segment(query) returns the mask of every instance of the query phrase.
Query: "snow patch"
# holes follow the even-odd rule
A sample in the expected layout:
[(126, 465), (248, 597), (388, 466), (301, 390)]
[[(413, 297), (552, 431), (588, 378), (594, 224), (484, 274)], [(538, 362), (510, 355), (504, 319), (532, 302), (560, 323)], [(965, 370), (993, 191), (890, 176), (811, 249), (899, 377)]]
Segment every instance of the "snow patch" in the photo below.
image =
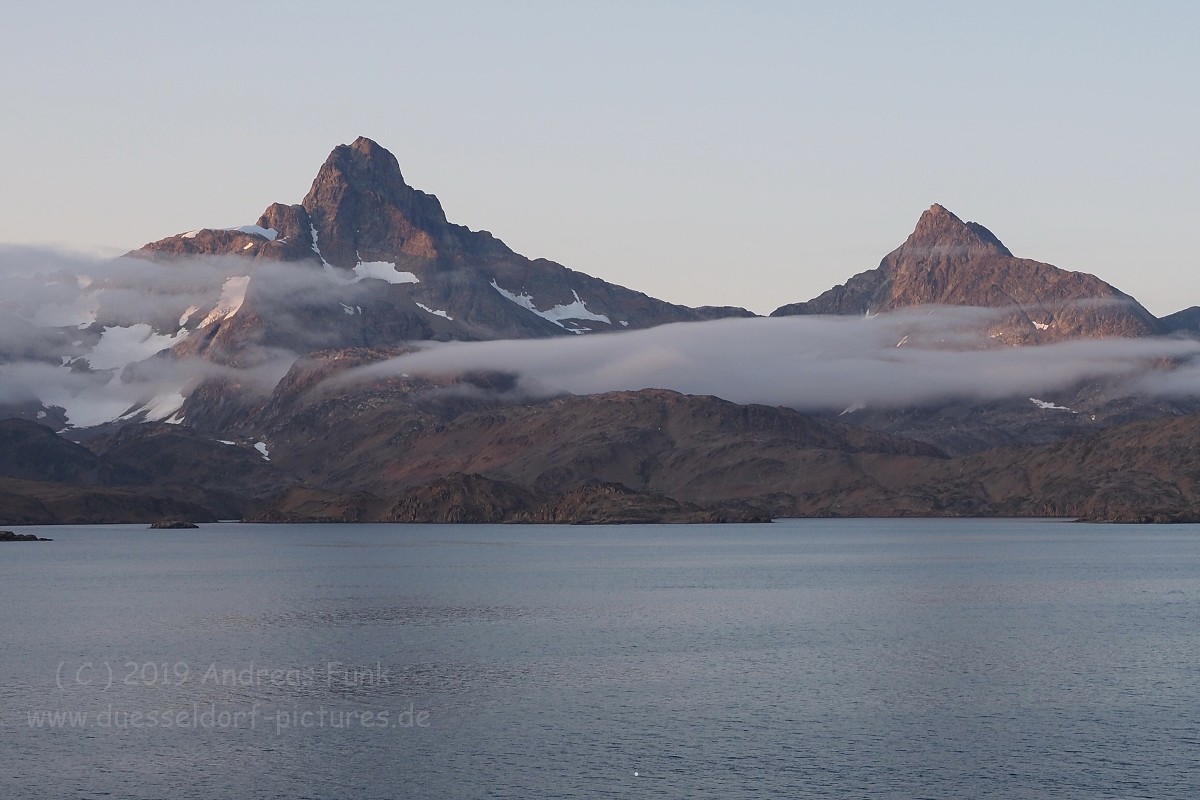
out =
[(260, 236), (270, 241), (274, 241), (278, 235), (278, 231), (273, 228), (263, 228), (257, 225), (246, 225), (230, 230), (235, 230), (242, 233)]
[(1030, 397), (1029, 400), (1038, 407), (1045, 410), (1063, 410), (1072, 413), (1079, 413), (1069, 408), (1058, 405), (1048, 401), (1041, 400), (1036, 398)]
[[(342, 306), (345, 314), (352, 316), (356, 314), (356, 307), (347, 305), (342, 303), (338, 304)], [(361, 314), (361, 309), (358, 309), (357, 313)]]
[(417, 301), (416, 305), (423, 310), (431, 314), (442, 317), (448, 320), (453, 320), (453, 317), (449, 315), (446, 311), (433, 309)]
[(343, 286), (354, 284), (367, 278), (381, 280), (391, 284), (399, 284), (420, 283), (419, 279), (414, 273), (399, 271), (394, 263), (381, 261), (365, 262), (360, 259), (353, 270), (354, 278), (344, 278), (337, 269), (324, 258), (319, 247), (319, 235), (315, 225), (310, 223), (310, 232), (312, 240), (312, 250), (319, 256), (327, 278), (334, 284)]
[(327, 278), (333, 283), (337, 285), (348, 285), (357, 281), (354, 279), (345, 279), (338, 275), (334, 267), (325, 260), (320, 250), (318, 242), (319, 238), (318, 232), (314, 224), (310, 223), (310, 233), (312, 241), (311, 249), (320, 259)]
[(263, 442), (257, 442), (254, 447), (260, 454), (264, 461), (270, 461), (268, 446)]
[(369, 279), (381, 280), (391, 284), (420, 283), (418, 278), (414, 273), (398, 271), (394, 263), (381, 261), (365, 262), (360, 260), (354, 268), (354, 273), (358, 276), (358, 280)]
[(567, 305), (557, 305), (544, 311), (538, 310), (531, 295), (524, 293), (519, 295), (504, 289), (494, 279), (490, 282), (494, 289), (503, 296), (518, 305), (551, 322), (565, 329), (572, 330), (577, 333), (582, 333), (591, 329), (568, 329), (561, 320), (592, 320), (612, 325), (610, 318), (605, 315), (595, 313), (588, 310), (576, 291), (572, 290), (574, 302)]
[(909, 340), (909, 336), (906, 335), (902, 338), (901, 338), (895, 346), (898, 348), (904, 345)]
[(188, 335), (186, 331), (181, 331), (172, 336), (155, 333), (151, 326), (145, 323), (138, 323), (128, 327), (105, 327), (98, 342), (86, 357), (94, 370), (121, 369), (128, 364), (148, 358), (184, 340)]
[(242, 249), (247, 250), (253, 247), (254, 247), (255, 242), (250, 242), (245, 245)]
[(232, 445), (236, 446), (236, 442), (228, 440), (215, 440), (219, 443), (227, 445)]
[(144, 406), (146, 412), (145, 421), (162, 421), (172, 424), (177, 424), (183, 421), (183, 416), (179, 413), (185, 401), (184, 396), (178, 392), (168, 392), (155, 397)]
[(197, 326), (203, 328), (210, 324), (230, 318), (239, 311), (244, 301), (246, 291), (250, 276), (235, 276), (227, 279), (223, 285), (221, 296), (215, 308)]
[(1052, 323), (1041, 323), (1033, 320), (1034, 327), (1039, 330), (1044, 331), (1050, 328)]
[[(199, 306), (191, 305), (184, 312), (179, 319), (179, 326), (183, 327), (188, 319), (199, 310)], [(78, 341), (74, 344), (78, 346)]]
[(859, 402), (851, 405), (842, 411), (839, 415), (840, 416), (853, 413), (862, 410), (866, 408), (866, 403)]
[(619, 324), (624, 327), (628, 327), (629, 326), (629, 322), (625, 320), (620, 320)]
[(187, 239), (191, 239), (196, 237), (203, 229), (196, 229), (184, 233), (180, 235), (180, 238)]
[(310, 223), (310, 234), (312, 242), (311, 248), (317, 255), (321, 257), (322, 264), (330, 267), (321, 254), (318, 242), (319, 238), (318, 232), (314, 224)]

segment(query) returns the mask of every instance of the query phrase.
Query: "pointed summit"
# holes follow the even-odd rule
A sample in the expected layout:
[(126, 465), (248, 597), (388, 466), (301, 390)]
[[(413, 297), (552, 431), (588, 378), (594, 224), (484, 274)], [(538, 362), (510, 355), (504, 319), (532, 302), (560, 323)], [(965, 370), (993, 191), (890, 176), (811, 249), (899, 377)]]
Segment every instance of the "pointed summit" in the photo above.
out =
[(343, 144), (333, 149), (318, 174), (317, 181), (321, 181), (321, 174), (328, 171), (341, 175), (343, 179), (360, 187), (394, 191), (403, 188), (412, 190), (406, 184), (396, 157), (389, 151), (371, 139), (360, 136), (349, 145)]
[(321, 253), (330, 264), (351, 269), (356, 263), (398, 256), (432, 260), (453, 245), (446, 216), (436, 197), (412, 188), (405, 181), (398, 162), (394, 155), (371, 139), (360, 137), (349, 145), (340, 145), (333, 150), (321, 168), (302, 204), (317, 232)]
[[(545, 337), (644, 328), (667, 323), (754, 315), (743, 309), (727, 307), (690, 308), (662, 301), (543, 259), (532, 260), (513, 251), (492, 234), (449, 223), (438, 199), (407, 184), (395, 156), (370, 138), (360, 137), (329, 152), (301, 205), (269, 205), (255, 226), (224, 230), (195, 230), (148, 244), (131, 255), (165, 261), (185, 256), (231, 256), (252, 271), (239, 309), (187, 341), (188, 353), (228, 363), (251, 358), (263, 347), (300, 352), (346, 347), (395, 348), (420, 340), (479, 340)], [(315, 291), (296, 292), (292, 277), (305, 274), (253, 269), (258, 262), (296, 262), (320, 270)], [(209, 311), (186, 317), (195, 328)]]
[[(914, 230), (902, 248), (936, 248), (946, 251), (957, 248), (965, 255), (989, 253), (1011, 256), (1013, 255), (992, 232), (978, 223), (963, 221), (943, 206), (935, 203), (921, 215)], [(977, 251), (972, 254), (964, 251)]]
[(1006, 310), (986, 332), (989, 337), (1005, 344), (1033, 344), (1087, 336), (1139, 336), (1162, 332), (1158, 320), (1131, 298), (1093, 275), (1063, 270), (1048, 264), (1015, 257), (991, 231), (975, 222), (965, 222), (938, 203), (933, 205), (919, 217), (916, 227), (901, 246), (887, 255), (876, 269), (863, 272), (809, 301), (781, 306), (771, 316), (806, 314), (872, 314), (923, 305), (946, 305), (997, 308)]
[(349, 149), (363, 154), (369, 156), (373, 154), (381, 153), (394, 161), (394, 156), (388, 151), (372, 139), (364, 136), (359, 136), (349, 145)]

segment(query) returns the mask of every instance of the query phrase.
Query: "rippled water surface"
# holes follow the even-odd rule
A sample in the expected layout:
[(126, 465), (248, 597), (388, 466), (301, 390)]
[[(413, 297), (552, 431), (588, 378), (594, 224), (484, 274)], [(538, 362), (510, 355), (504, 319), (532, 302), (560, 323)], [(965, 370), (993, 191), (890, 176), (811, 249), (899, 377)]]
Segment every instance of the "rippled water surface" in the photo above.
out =
[(1045, 521), (786, 521), (764, 526), (617, 527), (208, 525), (194, 531), (152, 531), (127, 525), (36, 529), (56, 542), (0, 544), (0, 740), (0, 797), (241, 798), (1196, 798), (1200, 792), (1200, 527), (1109, 527)]

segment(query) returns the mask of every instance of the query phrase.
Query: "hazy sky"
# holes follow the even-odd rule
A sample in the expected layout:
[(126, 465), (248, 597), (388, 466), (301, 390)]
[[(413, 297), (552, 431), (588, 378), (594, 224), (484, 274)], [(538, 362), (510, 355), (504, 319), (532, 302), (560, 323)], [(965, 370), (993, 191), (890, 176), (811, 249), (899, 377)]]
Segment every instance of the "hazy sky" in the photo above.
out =
[(921, 212), (935, 201), (992, 229), (1016, 254), (1099, 275), (1162, 314), (1200, 303), (1200, 259), (1193, 241), (1200, 215), (1199, 2), (815, 3), (361, 3), (279, 3), (25, 3), (6, 6), (0, 62), (5, 124), (0, 125), (0, 242), (53, 244), (115, 253), (186, 229), (248, 224), (272, 201), (299, 202), (329, 150), (362, 134), (394, 151), (410, 184), (439, 195), (452, 221), (493, 232), (512, 247), (678, 303), (743, 305), (760, 312), (807, 298), (870, 267), (906, 237)]

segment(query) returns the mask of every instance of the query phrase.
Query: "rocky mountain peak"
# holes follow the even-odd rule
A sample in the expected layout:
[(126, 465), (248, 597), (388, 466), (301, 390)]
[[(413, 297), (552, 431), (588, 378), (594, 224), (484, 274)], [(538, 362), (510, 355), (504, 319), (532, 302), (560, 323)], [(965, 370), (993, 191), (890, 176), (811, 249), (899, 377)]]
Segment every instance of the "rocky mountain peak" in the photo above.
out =
[[(752, 316), (748, 310), (725, 307), (690, 308), (668, 303), (542, 259), (532, 260), (514, 252), (492, 234), (450, 223), (436, 197), (409, 186), (394, 155), (371, 139), (361, 137), (331, 150), (301, 204), (273, 203), (253, 226), (220, 230), (200, 229), (148, 244), (130, 255), (166, 262), (186, 257), (227, 256), (248, 274), (236, 312), (225, 313), (217, 324), (200, 323), (224, 301), (214, 294), (208, 307), (185, 318), (194, 334), (175, 351), (182, 356), (200, 356), (224, 363), (253, 364), (264, 346), (302, 353), (348, 347), (394, 347), (410, 341), (532, 338), (651, 327), (672, 322)], [(256, 269), (258, 262), (298, 263), (321, 269), (316, 291), (294, 291), (307, 277), (287, 271)], [(221, 384), (211, 391), (195, 391), (187, 412), (196, 420), (213, 408), (225, 415)], [(175, 317), (165, 318), (174, 333)]]
[(368, 157), (380, 156), (388, 158), (394, 162), (396, 160), (392, 154), (372, 139), (364, 136), (358, 136), (350, 145), (346, 146), (350, 150), (364, 155)]
[(935, 203), (921, 215), (914, 229), (900, 251), (917, 251), (913, 255), (954, 255), (969, 257), (988, 254), (1009, 256), (1013, 255), (992, 232), (978, 223), (965, 222), (943, 206)]
[(413, 188), (406, 183), (397, 160), (392, 153), (366, 137), (359, 137), (352, 144), (336, 146), (322, 166), (302, 204), (318, 234), (320, 251), (325, 260), (338, 267), (352, 268), (360, 261), (384, 260), (393, 261), (397, 256), (431, 260), (455, 245), (445, 214), (437, 198)]
[(343, 144), (333, 148), (319, 172), (312, 188), (317, 189), (340, 182), (344, 182), (364, 191), (373, 191), (389, 195), (402, 194), (413, 191), (405, 181), (397, 159), (392, 153), (370, 139), (360, 136), (349, 145)]
[(1063, 270), (1049, 264), (1018, 258), (989, 230), (975, 222), (965, 222), (940, 204), (934, 204), (920, 216), (915, 228), (903, 244), (884, 257), (877, 268), (863, 272), (809, 301), (781, 306), (771, 316), (802, 314), (872, 314), (921, 305), (951, 305), (1005, 309), (1004, 314), (983, 333), (998, 344), (1037, 344), (1071, 338), (1097, 336), (1139, 336), (1160, 333), (1164, 326), (1131, 298), (1093, 275)]

